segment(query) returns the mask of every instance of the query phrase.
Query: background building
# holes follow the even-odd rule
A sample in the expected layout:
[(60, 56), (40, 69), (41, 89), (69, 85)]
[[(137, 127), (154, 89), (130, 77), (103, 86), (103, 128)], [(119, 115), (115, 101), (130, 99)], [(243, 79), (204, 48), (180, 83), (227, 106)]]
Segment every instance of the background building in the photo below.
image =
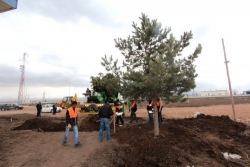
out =
[(205, 91), (201, 91), (201, 96), (228, 96), (229, 95), (228, 90), (203, 90)]
[(12, 10), (17, 8), (17, 6), (18, 0), (0, 0), (0, 13), (1, 13)]
[(247, 91), (243, 91), (243, 94), (250, 94), (250, 90), (245, 90)]

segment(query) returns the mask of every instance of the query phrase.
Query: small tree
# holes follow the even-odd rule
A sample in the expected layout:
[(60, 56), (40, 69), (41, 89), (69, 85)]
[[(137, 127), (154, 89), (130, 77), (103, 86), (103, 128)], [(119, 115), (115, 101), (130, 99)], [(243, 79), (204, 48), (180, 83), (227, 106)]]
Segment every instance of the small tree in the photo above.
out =
[[(121, 74), (120, 80), (123, 94), (131, 97), (131, 94), (134, 98), (141, 97), (145, 97), (152, 98), (155, 105), (157, 97), (162, 97), (166, 103), (172, 102), (185, 101), (183, 93), (195, 88), (195, 79), (197, 76), (194, 63), (195, 60), (201, 52), (202, 46), (199, 44), (193, 53), (188, 56), (182, 55), (183, 50), (190, 44), (189, 41), (193, 37), (192, 32), (184, 32), (180, 39), (176, 39), (171, 32), (170, 28), (163, 29), (160, 23), (155, 20), (151, 20), (144, 14), (142, 14), (140, 27), (134, 21), (132, 25), (134, 29), (133, 34), (126, 39), (120, 39), (122, 38), (115, 39), (115, 45), (121, 52), (124, 57), (123, 66), (127, 70)], [(106, 55), (104, 56), (102, 65), (104, 65), (108, 71), (112, 71), (114, 73), (121, 73), (120, 69), (117, 66), (117, 61), (113, 62), (112, 55), (108, 61)], [(154, 132), (155, 136), (159, 135), (158, 112), (154, 112)], [(154, 111), (157, 111), (155, 106)]]

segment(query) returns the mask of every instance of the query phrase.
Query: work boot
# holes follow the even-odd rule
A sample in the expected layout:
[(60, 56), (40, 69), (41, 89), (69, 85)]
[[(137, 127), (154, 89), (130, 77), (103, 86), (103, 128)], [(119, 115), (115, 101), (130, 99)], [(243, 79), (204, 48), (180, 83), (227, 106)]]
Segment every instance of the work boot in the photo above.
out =
[(79, 147), (80, 145), (81, 147), (81, 143), (79, 141), (76, 145), (75, 143), (75, 148)]
[(62, 144), (63, 146), (67, 146), (68, 145), (65, 140), (64, 142), (63, 140)]

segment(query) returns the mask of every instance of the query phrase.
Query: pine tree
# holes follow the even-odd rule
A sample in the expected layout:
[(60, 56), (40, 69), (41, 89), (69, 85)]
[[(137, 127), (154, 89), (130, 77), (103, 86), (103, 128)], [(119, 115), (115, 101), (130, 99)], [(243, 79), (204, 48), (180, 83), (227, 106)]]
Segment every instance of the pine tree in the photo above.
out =
[[(187, 56), (182, 54), (183, 50), (189, 45), (193, 36), (192, 32), (184, 32), (180, 39), (176, 39), (171, 32), (171, 28), (162, 28), (162, 25), (156, 20), (151, 20), (144, 14), (140, 17), (141, 23), (139, 27), (134, 21), (132, 25), (134, 29), (131, 36), (126, 39), (119, 38), (115, 40), (115, 45), (124, 57), (123, 66), (126, 70), (123, 73), (117, 66), (117, 60), (113, 62), (112, 55), (109, 60), (108, 60), (105, 54), (102, 65), (104, 65), (108, 71), (112, 71), (113, 74), (119, 75), (122, 94), (126, 97), (128, 97), (136, 99), (140, 97), (145, 98), (145, 97), (153, 99), (154, 104), (156, 104), (156, 99), (160, 97), (167, 103), (171, 102), (184, 101), (185, 99), (183, 93), (195, 88), (195, 79), (197, 75), (195, 68), (194, 62), (200, 53), (202, 48), (200, 44), (198, 45), (193, 53)], [(154, 132), (155, 136), (159, 135), (158, 112), (154, 112)], [(154, 111), (157, 111), (155, 106)]]

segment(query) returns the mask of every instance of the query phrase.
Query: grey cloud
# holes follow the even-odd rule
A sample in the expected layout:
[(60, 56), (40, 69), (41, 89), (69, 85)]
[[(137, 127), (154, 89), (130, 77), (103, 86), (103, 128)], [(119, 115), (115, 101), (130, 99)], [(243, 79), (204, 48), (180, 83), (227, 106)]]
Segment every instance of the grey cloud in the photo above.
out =
[[(75, 73), (74, 70), (67, 70), (67, 72), (64, 71), (66, 70), (62, 70), (62, 72), (37, 73), (32, 71), (26, 71), (25, 76), (25, 82), (26, 86), (31, 86), (38, 87), (42, 86), (55, 87), (64, 87), (69, 85), (69, 80), (72, 87), (88, 87), (91, 85), (90, 80), (90, 73), (87, 74), (89, 75), (83, 75)], [(15, 67), (10, 66), (1, 64), (0, 69), (0, 79), (1, 77), (0, 83), (0, 87), (18, 87), (19, 85), (20, 78), (21, 72)]]
[(83, 17), (87, 18), (93, 22), (97, 24), (103, 25), (106, 26), (119, 26), (115, 21), (111, 14), (110, 9), (106, 5), (102, 5), (96, 1), (90, 0), (59, 0), (23, 0), (19, 2), (19, 6), (18, 8), (21, 12), (26, 14), (33, 13), (47, 17), (55, 20), (61, 22), (67, 21), (68, 22), (75, 22), (79, 21)]
[(1, 87), (6, 86), (19, 86), (19, 82), (21, 73), (18, 68), (17, 68), (3, 64), (1, 64), (0, 67), (0, 85)]
[(75, 72), (78, 70), (77, 67), (70, 64), (68, 64), (62, 63), (61, 59), (60, 57), (55, 55), (50, 55), (46, 54), (42, 56), (39, 58), (39, 62), (40, 61), (46, 64), (54, 65), (55, 67), (58, 66), (59, 66), (65, 69), (66, 73)]
[(60, 57), (59, 57), (55, 55), (46, 55), (48, 54), (41, 56), (39, 60), (40, 61), (41, 61), (47, 64), (53, 64), (51, 65), (55, 64), (59, 64), (57, 63), (61, 61)]

